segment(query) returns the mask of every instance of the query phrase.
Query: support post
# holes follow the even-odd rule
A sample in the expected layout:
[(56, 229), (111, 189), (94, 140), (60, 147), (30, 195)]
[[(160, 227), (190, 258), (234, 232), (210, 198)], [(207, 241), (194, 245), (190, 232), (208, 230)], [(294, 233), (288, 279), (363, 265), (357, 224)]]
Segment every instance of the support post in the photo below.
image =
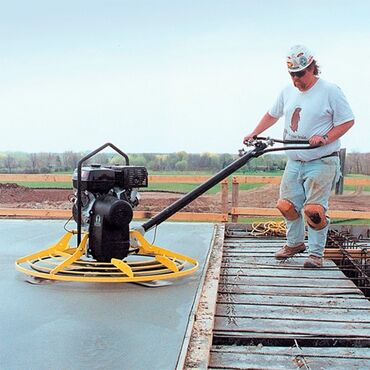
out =
[(345, 164), (346, 150), (345, 148), (341, 148), (339, 153), (340, 165), (341, 175), (339, 180), (336, 184), (335, 189), (335, 194), (338, 195), (343, 195), (344, 181), (345, 172), (344, 174), (345, 168)]
[[(234, 208), (238, 207), (239, 191), (239, 183), (237, 177), (234, 176), (232, 180), (232, 208)], [(232, 214), (232, 222), (238, 222), (238, 215), (236, 215)]]
[(228, 184), (229, 182), (227, 178), (221, 182), (221, 211), (223, 214), (227, 214), (228, 212)]

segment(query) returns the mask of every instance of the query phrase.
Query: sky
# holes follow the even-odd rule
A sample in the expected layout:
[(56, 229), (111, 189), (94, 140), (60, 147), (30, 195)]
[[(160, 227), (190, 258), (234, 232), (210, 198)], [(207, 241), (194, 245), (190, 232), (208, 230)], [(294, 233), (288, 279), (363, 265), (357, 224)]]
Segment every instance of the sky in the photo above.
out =
[[(349, 152), (370, 152), (370, 100), (369, 96), (370, 78), (370, 0), (333, 0), (300, 2), (288, 0), (84, 0), (16, 0), (8, 1), (0, 0), (0, 118), (1, 132), (0, 151), (55, 152), (92, 150), (107, 142), (111, 142), (127, 153), (159, 153), (183, 151), (191, 153), (235, 153), (243, 147), (242, 138), (250, 132), (274, 102), (281, 89), (291, 82), (286, 69), (285, 58), (288, 49), (294, 44), (303, 44), (312, 50), (322, 70), (320, 77), (341, 86), (356, 116), (355, 126), (342, 138), (342, 146)], [(268, 136), (281, 139), (283, 124), (282, 118), (275, 126), (264, 133)]]

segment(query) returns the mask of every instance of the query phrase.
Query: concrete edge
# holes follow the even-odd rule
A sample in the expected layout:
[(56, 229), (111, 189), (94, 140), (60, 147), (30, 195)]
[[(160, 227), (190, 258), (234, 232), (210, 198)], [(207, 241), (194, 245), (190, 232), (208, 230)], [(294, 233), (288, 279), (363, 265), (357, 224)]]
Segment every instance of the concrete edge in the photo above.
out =
[(207, 262), (198, 290), (194, 303), (186, 334), (180, 354), (178, 364), (175, 370), (187, 370), (189, 369), (206, 370), (208, 367), (210, 351), (212, 344), (213, 330), (218, 288), (223, 250), (223, 246), (225, 231), (225, 224), (216, 224), (214, 230), (213, 239), (212, 237), (210, 252), (207, 258)]

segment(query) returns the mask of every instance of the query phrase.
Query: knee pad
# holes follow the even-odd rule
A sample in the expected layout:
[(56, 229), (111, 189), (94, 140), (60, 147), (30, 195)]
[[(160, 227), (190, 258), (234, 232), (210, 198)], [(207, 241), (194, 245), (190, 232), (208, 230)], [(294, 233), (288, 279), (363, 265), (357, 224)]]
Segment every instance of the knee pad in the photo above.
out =
[(327, 221), (326, 214), (324, 207), (318, 204), (306, 204), (304, 207), (304, 212), (307, 219), (307, 222), (310, 227), (316, 230), (320, 230), (326, 227), (328, 223)]
[(299, 218), (299, 215), (294, 206), (293, 203), (286, 199), (279, 199), (277, 203), (276, 207), (287, 220), (291, 221), (295, 220)]

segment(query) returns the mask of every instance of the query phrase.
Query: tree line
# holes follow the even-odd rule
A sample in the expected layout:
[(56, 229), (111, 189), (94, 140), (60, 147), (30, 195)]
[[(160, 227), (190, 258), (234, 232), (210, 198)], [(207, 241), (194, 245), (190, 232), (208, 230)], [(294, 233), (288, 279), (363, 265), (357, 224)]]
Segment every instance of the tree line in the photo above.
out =
[[(129, 155), (130, 163), (135, 165), (144, 166), (150, 171), (200, 171), (215, 172), (220, 170), (228, 165), (239, 156), (226, 153), (221, 154), (217, 153), (188, 153), (184, 151), (180, 151), (175, 153), (134, 153)], [(72, 172), (77, 166), (80, 159), (84, 157), (87, 153), (68, 151), (61, 153), (36, 153), (12, 152), (0, 153), (0, 173), (29, 173), (34, 174), (41, 173), (64, 172)], [(241, 170), (241, 172), (260, 171), (280, 171), (285, 168), (286, 158), (284, 154), (267, 154), (249, 161)], [(350, 153), (346, 155), (345, 164), (345, 173), (370, 175), (370, 153)], [(119, 165), (125, 163), (124, 158), (116, 153), (108, 153), (103, 152), (96, 155), (87, 163), (96, 163), (104, 165)]]
[[(226, 153), (221, 154), (217, 153), (188, 153), (184, 151), (180, 151), (175, 153), (137, 153), (129, 154), (130, 164), (141, 166), (145, 166), (149, 171), (201, 171), (214, 172), (223, 169), (239, 156)], [(36, 153), (14, 152), (0, 153), (0, 173), (29, 173), (31, 174), (59, 172), (71, 172), (76, 168), (80, 159), (84, 157), (87, 153), (68, 151), (61, 153)], [(265, 155), (250, 161), (242, 170), (263, 171), (283, 170), (285, 164), (285, 157), (282, 155)], [(116, 153), (99, 153), (85, 163), (87, 164), (95, 163), (103, 165), (118, 165), (125, 164), (124, 158)]]

